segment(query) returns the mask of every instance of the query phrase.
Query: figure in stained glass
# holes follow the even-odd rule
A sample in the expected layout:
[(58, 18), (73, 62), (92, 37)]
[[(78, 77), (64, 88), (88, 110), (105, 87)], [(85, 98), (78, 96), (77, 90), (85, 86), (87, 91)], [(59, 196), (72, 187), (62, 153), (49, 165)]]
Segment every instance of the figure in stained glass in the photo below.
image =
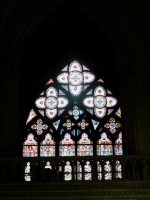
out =
[(59, 152), (59, 156), (75, 156), (75, 144), (74, 146), (75, 142), (71, 139), (71, 135), (68, 133), (67, 132), (64, 136), (64, 139), (60, 141)]
[(115, 164), (115, 178), (118, 179), (122, 179), (122, 168), (121, 164), (119, 160), (117, 160)]
[(27, 181), (31, 181), (30, 167), (30, 162), (27, 162), (25, 167), (24, 176), (24, 180)]
[(53, 139), (52, 141), (52, 137), (48, 132), (45, 136), (45, 139), (41, 142), (40, 147), (40, 156), (43, 157), (50, 157), (55, 156), (55, 143)]
[(37, 157), (38, 155), (38, 146), (37, 146), (38, 144), (36, 140), (34, 140), (34, 136), (32, 133), (28, 134), (27, 139), (27, 140), (24, 141), (23, 146), (23, 157)]
[(77, 156), (92, 156), (93, 154), (93, 147), (92, 143), (93, 144), (91, 140), (88, 138), (88, 134), (87, 133), (83, 133), (81, 136), (81, 139), (76, 143), (78, 144), (77, 147)]
[(107, 138), (107, 135), (104, 131), (101, 135), (101, 140), (100, 138), (97, 142), (97, 148), (96, 146), (97, 150), (97, 155), (101, 155), (106, 156), (113, 155), (113, 152), (112, 141)]
[(78, 160), (77, 162), (77, 180), (82, 180), (82, 167), (80, 162)]
[(67, 161), (65, 166), (64, 169), (64, 180), (65, 180), (67, 181), (72, 180), (72, 168), (69, 161)]
[(97, 161), (97, 178), (98, 180), (102, 180), (102, 167), (99, 161)]
[(92, 168), (89, 161), (88, 160), (84, 166), (84, 180), (92, 180), (92, 174), (91, 171), (92, 173)]
[(112, 167), (110, 163), (110, 161), (106, 161), (105, 165), (104, 166), (104, 179), (107, 180), (112, 180)]
[(122, 132), (120, 132), (118, 136), (118, 138), (115, 142), (114, 149), (115, 155), (123, 155), (122, 142)]

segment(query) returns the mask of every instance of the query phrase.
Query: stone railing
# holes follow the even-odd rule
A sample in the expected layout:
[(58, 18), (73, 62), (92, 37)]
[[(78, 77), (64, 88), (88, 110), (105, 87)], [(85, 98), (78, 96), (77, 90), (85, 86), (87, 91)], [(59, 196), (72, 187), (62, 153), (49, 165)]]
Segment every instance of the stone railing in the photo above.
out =
[(77, 157), (45, 157), (35, 158), (37, 157), (29, 158), (0, 158), (0, 183), (24, 182), (28, 181), (32, 182), (62, 182), (67, 181), (71, 182), (94, 181), (98, 182), (125, 181), (150, 181), (150, 156), (127, 156), (103, 156), (99, 157), (97, 156)]

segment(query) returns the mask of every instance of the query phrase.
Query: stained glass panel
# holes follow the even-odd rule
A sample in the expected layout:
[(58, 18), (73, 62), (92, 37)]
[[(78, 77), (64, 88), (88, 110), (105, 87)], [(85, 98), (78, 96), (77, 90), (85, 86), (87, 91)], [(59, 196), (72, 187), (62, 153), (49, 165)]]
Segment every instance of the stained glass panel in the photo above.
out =
[(92, 89), (85, 95), (92, 95), (93, 89)]
[(68, 91), (68, 86), (66, 85), (62, 85), (63, 88), (67, 91)]
[(83, 70), (89, 70), (87, 67), (83, 65)]
[(58, 130), (59, 124), (60, 124), (60, 120), (56, 120), (58, 121), (52, 123), (56, 130)]
[(76, 143), (78, 144), (77, 147), (77, 156), (92, 156), (93, 154), (93, 145), (91, 145), (89, 144), (93, 144), (91, 140), (89, 138), (88, 140), (88, 135), (85, 133), (84, 133), (81, 135), (81, 139)]
[(45, 139), (41, 142), (40, 147), (40, 156), (43, 157), (48, 157), (55, 156), (55, 143), (53, 139), (52, 141), (52, 137), (49, 133), (45, 135)]
[(107, 107), (114, 107), (117, 103), (117, 99), (113, 97), (106, 97), (107, 101)]
[(57, 114), (57, 109), (49, 110), (51, 109), (46, 109), (45, 112), (47, 117), (50, 119), (54, 118)]
[(93, 109), (87, 109), (88, 112), (93, 115)]
[(83, 86), (83, 85), (76, 86), (70, 85), (69, 84), (69, 89), (71, 94), (75, 96), (77, 96), (81, 93)]
[(57, 79), (60, 83), (67, 84), (68, 82), (68, 73), (64, 73), (60, 74), (57, 78)]
[(92, 173), (92, 168), (89, 161), (88, 160), (84, 166), (84, 180), (92, 180), (92, 174), (91, 171)]
[(94, 107), (94, 112), (96, 116), (96, 117), (101, 118), (102, 118), (106, 115), (106, 111), (107, 111), (105, 107), (101, 109), (95, 108)]
[(81, 129), (81, 130), (85, 130), (85, 128), (90, 124), (86, 122), (85, 119), (82, 119), (80, 123), (79, 121), (77, 124)]
[(38, 116), (37, 115), (33, 109), (32, 108), (28, 116), (26, 123), (26, 126), (34, 117)]
[(118, 179), (122, 179), (122, 167), (120, 161), (117, 160), (115, 164), (115, 178)]
[(39, 97), (35, 102), (36, 107), (40, 109), (44, 109), (45, 107), (45, 103), (44, 105), (45, 99), (45, 97)]
[(52, 169), (52, 167), (49, 161), (47, 163), (46, 161), (45, 169)]
[(24, 180), (27, 181), (31, 181), (30, 167), (30, 162), (27, 162), (26, 167), (25, 165), (25, 169), (24, 173), (25, 171), (24, 176)]
[(34, 140), (34, 136), (31, 132), (27, 137), (27, 140), (24, 141), (23, 146), (23, 157), (37, 157), (38, 155), (38, 146), (37, 146), (38, 144), (36, 140)]
[(106, 161), (105, 165), (104, 166), (104, 179), (107, 180), (112, 180), (112, 167), (109, 161)]
[(64, 169), (64, 180), (65, 180), (67, 181), (72, 180), (72, 168), (69, 161), (67, 161), (65, 166)]
[(77, 161), (77, 180), (82, 180), (82, 167), (79, 161)]
[(83, 72), (84, 80), (84, 84), (91, 83), (95, 78), (95, 77), (92, 73), (88, 72)]
[(100, 96), (98, 95), (106, 96), (106, 92), (104, 88), (101, 86), (99, 86), (95, 88), (94, 92), (94, 96)]
[(96, 121), (92, 119), (91, 119), (94, 129), (95, 130), (96, 130), (100, 122)]
[(102, 180), (102, 167), (99, 161), (97, 161), (97, 178), (98, 180)]
[(43, 116), (44, 116), (44, 111), (42, 110), (38, 110), (39, 113)]
[(63, 71), (67, 71), (68, 70), (68, 66), (66, 66), (61, 70)]
[(113, 149), (112, 145), (97, 145), (96, 149), (97, 147), (97, 155), (106, 156), (114, 155), (113, 154)]
[(83, 87), (83, 91), (84, 91), (90, 86), (88, 85), (84, 85)]
[(114, 145), (114, 151), (115, 155), (123, 155), (123, 152), (122, 145)]
[(67, 132), (64, 136), (64, 139), (60, 141), (59, 151), (59, 155), (62, 156), (75, 156), (75, 147), (74, 143), (76, 143), (71, 139), (71, 135), (68, 133)]
[(121, 118), (121, 108), (119, 108), (115, 114), (116, 115), (120, 118)]

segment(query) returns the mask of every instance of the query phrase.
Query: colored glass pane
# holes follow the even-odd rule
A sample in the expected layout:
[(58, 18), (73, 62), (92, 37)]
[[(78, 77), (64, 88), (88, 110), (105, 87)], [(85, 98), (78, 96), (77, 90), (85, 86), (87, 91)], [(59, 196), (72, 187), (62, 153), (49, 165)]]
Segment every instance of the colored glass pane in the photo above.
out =
[(28, 116), (26, 123), (26, 126), (34, 117), (38, 116), (37, 115), (33, 109), (32, 108)]
[(107, 180), (112, 180), (112, 167), (109, 161), (106, 161), (105, 165), (104, 166), (104, 179)]
[(88, 160), (84, 166), (84, 180), (92, 180), (92, 174), (91, 171), (92, 173), (92, 168), (89, 161)]
[(74, 143), (76, 143), (71, 139), (71, 135), (68, 133), (67, 132), (64, 136), (64, 139), (60, 141), (59, 151), (59, 155), (62, 156), (75, 156), (75, 147)]
[(115, 178), (118, 179), (122, 179), (122, 167), (120, 161), (117, 160), (115, 164)]
[(50, 134), (49, 133), (45, 135), (45, 139), (41, 142), (40, 147), (40, 156), (43, 157), (48, 157), (55, 156), (55, 143), (53, 139), (52, 141), (52, 138)]
[(30, 167), (30, 162), (27, 162), (26, 166), (25, 167), (24, 176), (24, 180), (27, 181), (31, 181)]
[(65, 166), (64, 169), (64, 180), (65, 180), (67, 181), (72, 180), (72, 168), (69, 161), (67, 161)]
[(97, 178), (98, 180), (102, 180), (102, 167), (99, 161), (97, 161)]
[(77, 161), (77, 180), (82, 180), (82, 167), (79, 161)]

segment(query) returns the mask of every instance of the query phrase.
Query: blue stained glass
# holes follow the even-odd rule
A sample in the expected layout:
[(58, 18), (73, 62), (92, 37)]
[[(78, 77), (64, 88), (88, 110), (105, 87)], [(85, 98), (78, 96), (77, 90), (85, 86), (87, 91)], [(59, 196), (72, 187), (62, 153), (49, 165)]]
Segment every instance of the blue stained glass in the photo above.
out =
[(64, 132), (64, 129), (61, 129), (60, 134), (61, 136)]
[(72, 110), (69, 110), (68, 113), (70, 115), (72, 115)]
[(77, 137), (81, 132), (81, 131), (77, 129)]
[(70, 132), (75, 136), (75, 129)]

